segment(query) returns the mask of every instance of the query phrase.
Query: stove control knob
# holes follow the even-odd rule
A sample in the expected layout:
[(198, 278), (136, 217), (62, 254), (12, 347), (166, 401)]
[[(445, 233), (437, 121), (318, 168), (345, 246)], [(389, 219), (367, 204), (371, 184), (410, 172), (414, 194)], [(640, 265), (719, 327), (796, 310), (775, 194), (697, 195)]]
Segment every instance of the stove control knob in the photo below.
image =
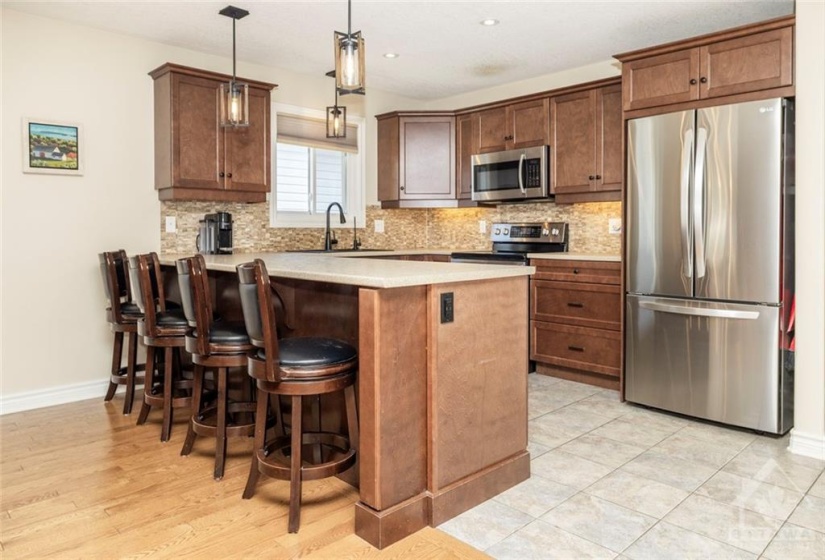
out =
[(543, 230), (542, 228), (542, 236), (546, 237), (550, 235), (550, 231), (548, 229), (544, 228)]
[(559, 235), (560, 232), (559, 231), (557, 228), (553, 228), (551, 231), (551, 233), (554, 237)]
[(501, 233), (501, 229), (499, 228), (495, 228), (494, 232), (497, 236), (498, 235)]
[(503, 233), (505, 235), (509, 235), (509, 230), (510, 232), (509, 228), (504, 228)]

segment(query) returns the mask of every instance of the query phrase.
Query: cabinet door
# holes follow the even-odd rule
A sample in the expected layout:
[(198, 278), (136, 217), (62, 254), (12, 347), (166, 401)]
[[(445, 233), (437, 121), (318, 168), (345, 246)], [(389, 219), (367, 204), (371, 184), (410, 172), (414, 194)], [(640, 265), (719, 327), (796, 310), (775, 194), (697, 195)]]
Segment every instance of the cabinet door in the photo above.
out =
[(455, 123), (453, 117), (414, 117), (401, 119), (400, 126), (400, 199), (428, 199), (455, 198)]
[(399, 201), (399, 121), (398, 117), (379, 119), (377, 126), (377, 196), (379, 201)]
[(699, 98), (699, 85), (700, 55), (698, 47), (628, 62), (622, 65), (624, 96), (624, 111), (691, 101)]
[(507, 107), (499, 107), (497, 108), (489, 109), (478, 113), (479, 139), (479, 153), (502, 151), (507, 149), (507, 139), (510, 133), (507, 124)]
[(596, 92), (596, 103), (598, 128), (596, 138), (596, 166), (597, 172), (596, 179), (591, 190), (600, 192), (621, 190), (623, 177), (622, 146), (623, 131), (621, 85), (616, 85), (603, 88)]
[(224, 160), (225, 186), (226, 190), (268, 192), (270, 188), (270, 113), (269, 92), (264, 90), (249, 88), (249, 127), (224, 129), (225, 156)]
[(172, 113), (173, 122), (172, 165), (174, 186), (204, 189), (223, 189), (223, 181), (219, 176), (221, 163), (222, 145), (218, 111), (218, 95), (219, 81), (177, 74), (172, 77)]
[(702, 98), (724, 96), (792, 85), (793, 58), (792, 47), (793, 36), (791, 28), (783, 28), (717, 43), (701, 47), (701, 62), (700, 83)]
[(551, 179), (555, 194), (582, 193), (590, 192), (592, 177), (596, 176), (596, 163), (594, 159), (595, 131), (595, 109), (590, 90), (557, 97), (551, 98), (554, 137), (552, 144), (554, 155), (551, 159)]
[(457, 193), (459, 199), (467, 199), (471, 198), (472, 191), (471, 160), (472, 156), (478, 153), (478, 114), (472, 113), (458, 117), (456, 125), (457, 149), (456, 148), (457, 159), (456, 163)]
[(540, 99), (540, 100), (525, 102), (509, 106), (509, 118), (510, 124), (508, 128), (511, 132), (512, 137), (507, 149), (516, 149), (535, 146), (542, 146), (548, 144), (549, 130), (548, 99)]

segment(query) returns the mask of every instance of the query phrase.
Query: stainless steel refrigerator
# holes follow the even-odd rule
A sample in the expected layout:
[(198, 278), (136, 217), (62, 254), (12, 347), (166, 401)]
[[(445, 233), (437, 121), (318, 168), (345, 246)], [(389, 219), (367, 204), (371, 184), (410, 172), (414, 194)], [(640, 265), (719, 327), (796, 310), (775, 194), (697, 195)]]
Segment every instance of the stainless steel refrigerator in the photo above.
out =
[(771, 433), (786, 433), (792, 426), (793, 374), (785, 329), (793, 295), (793, 100), (774, 99), (679, 112), (628, 120), (625, 366), (625, 396), (628, 401), (697, 417)]

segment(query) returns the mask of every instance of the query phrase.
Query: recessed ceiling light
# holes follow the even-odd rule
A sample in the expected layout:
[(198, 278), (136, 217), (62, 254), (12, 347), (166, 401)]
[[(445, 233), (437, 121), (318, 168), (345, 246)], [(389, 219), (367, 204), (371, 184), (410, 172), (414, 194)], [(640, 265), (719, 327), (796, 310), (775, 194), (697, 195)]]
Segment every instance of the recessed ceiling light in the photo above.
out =
[(490, 18), (489, 19), (485, 19), (480, 22), (481, 25), (486, 26), (494, 26), (500, 24), (499, 20)]
[(398, 58), (400, 54), (396, 53), (389, 52), (382, 55), (386, 58), (391, 59)]

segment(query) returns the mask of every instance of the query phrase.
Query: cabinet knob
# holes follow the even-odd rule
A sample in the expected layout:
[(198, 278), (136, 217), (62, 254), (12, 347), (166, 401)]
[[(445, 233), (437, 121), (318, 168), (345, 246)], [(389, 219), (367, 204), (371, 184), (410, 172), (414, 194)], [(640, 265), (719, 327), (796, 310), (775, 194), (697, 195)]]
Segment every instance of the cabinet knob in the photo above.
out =
[(222, 171), (220, 172), (219, 173), (219, 177), (223, 178), (225, 175), (226, 174)]
[(401, 191), (404, 191), (405, 190), (405, 186), (403, 185), (401, 185), (400, 188)]
[(578, 268), (574, 268), (573, 270), (573, 274), (579, 274), (579, 272), (580, 272)]
[(590, 181), (592, 181), (596, 178), (595, 177), (594, 175), (590, 175), (589, 178)]
[(691, 79), (689, 83), (691, 84), (689, 85), (695, 85), (697, 84), (697, 80), (695, 79)]
[(596, 180), (601, 180), (601, 176), (597, 174), (596, 177), (595, 175)]
[(232, 178), (232, 173), (230, 172), (231, 173), (227, 173), (227, 177), (230, 178)]
[(708, 81), (706, 77), (701, 77), (700, 80), (700, 82), (704, 84), (704, 83), (708, 83), (706, 82)]

